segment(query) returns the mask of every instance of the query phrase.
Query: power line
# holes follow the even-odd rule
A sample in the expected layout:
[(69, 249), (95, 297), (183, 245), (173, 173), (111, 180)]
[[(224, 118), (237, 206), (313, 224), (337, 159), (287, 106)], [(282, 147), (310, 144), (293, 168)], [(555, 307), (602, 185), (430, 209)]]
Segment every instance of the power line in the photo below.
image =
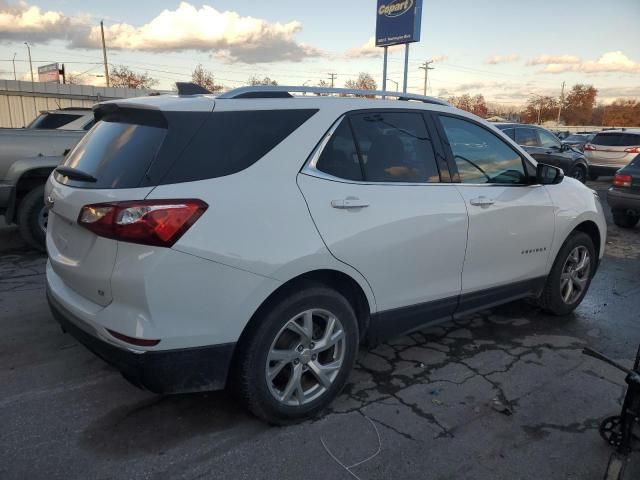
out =
[(426, 61), (418, 68), (424, 70), (424, 84), (423, 95), (425, 96), (427, 95), (428, 75), (428, 71), (434, 69), (434, 67), (430, 67), (429, 65), (435, 62), (432, 60), (430, 61)]

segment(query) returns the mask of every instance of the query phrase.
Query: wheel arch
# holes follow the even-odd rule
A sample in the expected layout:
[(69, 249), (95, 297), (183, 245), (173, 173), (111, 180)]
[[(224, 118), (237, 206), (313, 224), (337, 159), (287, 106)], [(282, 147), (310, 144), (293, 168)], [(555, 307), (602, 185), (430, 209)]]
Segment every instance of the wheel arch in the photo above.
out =
[(362, 341), (368, 328), (372, 311), (370, 302), (363, 288), (353, 277), (339, 270), (327, 269), (318, 269), (301, 274), (285, 282), (275, 290), (261, 303), (243, 329), (237, 343), (232, 364), (236, 365), (238, 356), (242, 354), (243, 346), (254, 330), (264, 312), (273, 305), (293, 292), (313, 285), (323, 285), (334, 289), (346, 297), (353, 307), (358, 322), (360, 341)]
[(600, 229), (594, 221), (590, 220), (585, 220), (580, 223), (573, 229), (571, 233), (578, 232), (576, 231), (582, 232), (588, 235), (591, 239), (593, 243), (598, 256), (599, 256), (601, 249), (602, 245), (602, 241)]
[(41, 167), (32, 168), (23, 172), (18, 178), (15, 184), (15, 188), (13, 192), (13, 197), (9, 202), (9, 207), (7, 210), (6, 219), (8, 223), (14, 223), (17, 219), (20, 206), (22, 199), (33, 189), (45, 184), (49, 176), (55, 167), (43, 166)]

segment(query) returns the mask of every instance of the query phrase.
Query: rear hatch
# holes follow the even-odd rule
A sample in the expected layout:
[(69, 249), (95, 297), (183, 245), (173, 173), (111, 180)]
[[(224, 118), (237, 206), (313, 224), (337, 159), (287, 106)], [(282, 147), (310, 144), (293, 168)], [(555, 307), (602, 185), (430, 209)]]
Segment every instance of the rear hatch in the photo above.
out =
[(625, 157), (636, 155), (630, 153), (627, 149), (640, 146), (640, 134), (621, 132), (603, 132), (596, 135), (590, 144), (594, 150), (587, 148), (585, 150), (589, 162), (598, 165), (608, 165), (617, 166), (622, 160), (626, 165)]
[(142, 200), (150, 193), (204, 119), (204, 112), (164, 112), (144, 106), (129, 105), (125, 102), (121, 105), (105, 103), (96, 109), (97, 124), (70, 153), (60, 171), (55, 171), (49, 181), (45, 195), (50, 208), (47, 231), (47, 248), (52, 268), (67, 286), (82, 296), (102, 306), (108, 305), (112, 299), (110, 280), (117, 256), (118, 241), (97, 235), (77, 222), (84, 206), (109, 202)]

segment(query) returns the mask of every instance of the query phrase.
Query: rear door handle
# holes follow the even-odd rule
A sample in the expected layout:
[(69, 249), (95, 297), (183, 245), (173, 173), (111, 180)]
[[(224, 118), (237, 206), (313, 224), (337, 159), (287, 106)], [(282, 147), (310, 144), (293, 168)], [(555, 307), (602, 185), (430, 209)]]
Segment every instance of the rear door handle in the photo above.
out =
[(489, 206), (494, 204), (495, 202), (494, 200), (484, 196), (480, 196), (478, 197), (470, 200), (470, 204), (476, 206)]
[(368, 202), (361, 200), (355, 197), (346, 197), (348, 198), (337, 200), (332, 200), (330, 205), (334, 208), (341, 209), (347, 209), (364, 208), (369, 206)]

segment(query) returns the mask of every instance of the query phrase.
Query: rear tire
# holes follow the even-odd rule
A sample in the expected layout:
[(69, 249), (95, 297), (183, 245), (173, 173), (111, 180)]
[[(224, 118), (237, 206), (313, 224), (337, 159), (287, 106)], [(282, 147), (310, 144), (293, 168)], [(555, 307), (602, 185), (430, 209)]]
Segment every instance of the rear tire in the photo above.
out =
[(586, 168), (582, 165), (578, 164), (573, 167), (569, 175), (582, 183), (585, 183), (587, 178), (587, 172)]
[(612, 211), (613, 218), (614, 224), (622, 228), (632, 228), (636, 226), (640, 220), (639, 216), (630, 215), (626, 213), (618, 211)]
[[(560, 316), (569, 314), (580, 304), (587, 292), (596, 267), (597, 258), (593, 242), (585, 232), (574, 232), (569, 236), (560, 250), (549, 274), (543, 291), (538, 300), (538, 305), (544, 310), (549, 313)], [(585, 257), (582, 255), (586, 255), (586, 263), (580, 269), (580, 263)]]
[[(356, 316), (350, 302), (339, 293), (325, 286), (315, 284), (280, 298), (258, 315), (252, 331), (239, 347), (234, 381), (236, 392), (246, 408), (259, 418), (273, 425), (284, 425), (298, 422), (314, 415), (327, 406), (341, 391), (354, 364), (358, 350), (359, 336)], [(333, 345), (323, 350), (327, 345), (335, 341)]]
[(47, 213), (44, 202), (44, 185), (41, 185), (28, 192), (23, 198), (19, 205), (17, 215), (17, 220), (20, 234), (24, 241), (32, 247), (41, 251), (46, 251), (46, 221)]

